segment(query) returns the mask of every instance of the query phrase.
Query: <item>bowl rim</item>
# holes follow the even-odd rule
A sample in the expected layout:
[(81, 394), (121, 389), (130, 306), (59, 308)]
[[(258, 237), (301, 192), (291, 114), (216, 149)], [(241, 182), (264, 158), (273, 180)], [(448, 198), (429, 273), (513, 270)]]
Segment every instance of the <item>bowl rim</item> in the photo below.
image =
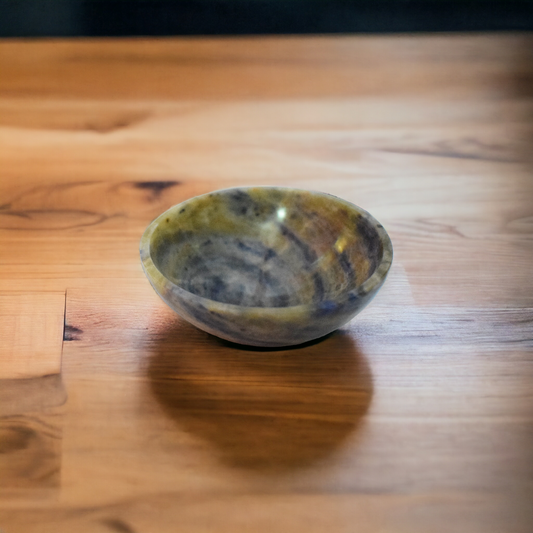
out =
[(355, 211), (367, 220), (377, 232), (383, 247), (383, 252), (381, 260), (371, 276), (359, 286), (347, 291), (334, 300), (339, 303), (354, 297), (361, 298), (376, 291), (383, 283), (389, 271), (393, 258), (393, 249), (391, 239), (382, 224), (367, 211), (357, 205), (329, 193), (318, 191), (291, 187), (273, 186), (237, 186), (212, 191), (189, 198), (169, 208), (155, 218), (146, 228), (141, 238), (139, 248), (142, 267), (146, 276), (152, 284), (156, 283), (164, 292), (183, 293), (194, 299), (204, 303), (206, 307), (228, 310), (279, 314), (283, 313), (300, 311), (306, 309), (318, 309), (324, 303), (332, 300), (324, 299), (318, 302), (278, 307), (244, 306), (218, 301), (198, 295), (187, 290), (170, 280), (161, 272), (152, 259), (150, 249), (152, 236), (161, 221), (194, 200), (214, 194), (225, 193), (232, 191), (247, 191), (257, 189), (266, 189), (279, 190), (289, 193), (305, 193), (328, 198), (342, 204), (351, 210)]

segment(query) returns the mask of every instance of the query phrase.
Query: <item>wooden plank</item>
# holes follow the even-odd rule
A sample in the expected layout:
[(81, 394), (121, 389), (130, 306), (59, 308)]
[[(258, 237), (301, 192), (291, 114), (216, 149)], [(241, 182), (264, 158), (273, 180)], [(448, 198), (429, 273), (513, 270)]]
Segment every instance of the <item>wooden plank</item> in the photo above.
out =
[(71, 41), (52, 40), (38, 43), (3, 40), (0, 49), (3, 75), (0, 81), (0, 96), (28, 96), (43, 95), (48, 97), (141, 98), (179, 99), (318, 98), (327, 96), (413, 94), (429, 94), (462, 97), (477, 93), (487, 97), (498, 96), (508, 91), (510, 78), (521, 69), (530, 49), (531, 38), (528, 34), (503, 36), (496, 39), (489, 35), (445, 37), (441, 36), (418, 37), (416, 41), (408, 36), (370, 37), (320, 37), (301, 39), (288, 37), (264, 38), (148, 39), (124, 39), (120, 40), (90, 39)]
[(62, 406), (66, 400), (66, 395), (60, 375), (65, 301), (65, 294), (60, 292), (36, 292), (0, 293), (0, 337), (2, 341), (0, 348), (0, 499), (25, 498), (28, 490), (35, 498), (52, 497), (60, 482), (62, 419)]
[(61, 353), (63, 337), (63, 327), (65, 303), (65, 294), (58, 292), (35, 292), (33, 293), (0, 293), (0, 336), (2, 343), (0, 350), (0, 379), (18, 379), (40, 377), (61, 373)]
[(386, 533), (447, 533), (460, 530), (457, 524), (473, 533), (529, 533), (531, 510), (521, 514), (513, 514), (512, 499), (520, 500), (521, 496), (463, 493), (454, 496), (446, 492), (427, 494), (381, 494), (377, 495), (359, 494), (246, 494), (232, 495), (224, 494), (208, 497), (195, 493), (164, 492), (139, 500), (130, 500), (102, 508), (87, 508), (74, 512), (45, 509), (36, 509), (22, 513), (14, 511), (3, 513), (5, 527), (14, 533), (67, 533), (74, 530), (81, 533), (135, 532), (147, 530), (156, 522), (161, 533), (189, 533), (249, 531), (268, 533), (272, 531), (321, 533), (326, 530), (345, 533), (353, 532), (354, 524), (362, 531), (378, 531)]
[[(403, 97), (302, 101), (223, 102), (138, 100), (131, 102), (107, 102), (5, 98), (3, 105), (4, 127), (2, 158), (6, 179), (0, 186), (4, 209), (0, 210), (0, 232), (13, 253), (3, 260), (0, 290), (24, 290), (25, 286), (39, 287), (42, 281), (51, 290), (63, 290), (75, 279), (88, 284), (93, 277), (139, 277), (140, 270), (133, 262), (126, 264), (122, 258), (135, 248), (146, 224), (166, 208), (187, 198), (218, 188), (254, 183), (278, 185), (287, 183), (337, 194), (371, 211), (384, 223), (394, 240), (396, 257), (411, 278), (417, 278), (413, 290), (419, 304), (533, 306), (533, 292), (523, 289), (530, 279), (530, 200), (533, 184), (526, 166), (530, 134), (531, 101), (515, 97), (511, 87), (505, 99), (440, 100), (438, 105), (428, 97), (415, 99)], [(113, 117), (145, 109), (146, 117), (114, 129), (105, 126)], [(32, 255), (25, 259), (28, 247), (40, 258), (38, 266), (31, 267)], [(481, 265), (471, 257), (491, 257)], [(513, 277), (507, 276), (509, 262), (513, 263)], [(30, 125), (22, 117), (33, 117)]]
[[(393, 487), (421, 493), (439, 487), (458, 498), (463, 491), (531, 493), (530, 442), (533, 417), (529, 392), (533, 371), (529, 333), (530, 309), (491, 309), (421, 308), (409, 302), (408, 286), (396, 284), (340, 334), (312, 346), (283, 351), (238, 350), (182, 322), (156, 298), (149, 286), (114, 283), (97, 289), (68, 291), (67, 320), (73, 338), (65, 344), (65, 375), (74, 392), (70, 398), (69, 433), (63, 448), (66, 457), (84, 456), (83, 462), (72, 461), (62, 480), (69, 486), (68, 501), (100, 505), (107, 501), (144, 497), (147, 491), (180, 491), (192, 486), (200, 494), (223, 491), (258, 491), (362, 493), (388, 492)], [(141, 467), (146, 452), (151, 456), (149, 473)], [(523, 512), (523, 502), (516, 501), (514, 509)], [(114, 451), (120, 447), (123, 457), (119, 462)], [(83, 420), (75, 415), (84, 410)]]

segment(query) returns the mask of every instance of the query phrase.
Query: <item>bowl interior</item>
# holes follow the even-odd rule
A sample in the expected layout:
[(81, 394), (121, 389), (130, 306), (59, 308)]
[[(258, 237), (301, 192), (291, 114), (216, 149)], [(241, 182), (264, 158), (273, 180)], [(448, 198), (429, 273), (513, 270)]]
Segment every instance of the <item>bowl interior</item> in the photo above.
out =
[(155, 265), (166, 278), (191, 293), (220, 302), (250, 307), (283, 307), (334, 300), (365, 282), (375, 270), (383, 255), (383, 245), (373, 219), (365, 212), (348, 203), (329, 195), (298, 190), (274, 188), (251, 188), (247, 189), (229, 189), (197, 197), (172, 208), (157, 219), (150, 241), (150, 254)]

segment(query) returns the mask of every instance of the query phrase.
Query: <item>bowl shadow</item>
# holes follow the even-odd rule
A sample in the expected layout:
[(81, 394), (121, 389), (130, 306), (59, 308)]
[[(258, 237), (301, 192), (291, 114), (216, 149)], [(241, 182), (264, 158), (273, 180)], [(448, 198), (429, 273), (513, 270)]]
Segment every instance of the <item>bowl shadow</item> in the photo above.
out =
[(186, 431), (199, 437), (209, 445), (221, 461), (228, 466), (266, 473), (284, 472), (309, 467), (331, 455), (350, 436), (357, 430), (369, 407), (373, 391), (370, 369), (354, 340), (346, 333), (339, 331), (318, 340), (294, 347), (271, 349), (242, 346), (218, 339), (180, 320), (162, 327), (150, 340), (150, 356), (147, 372), (152, 393), (167, 415)]

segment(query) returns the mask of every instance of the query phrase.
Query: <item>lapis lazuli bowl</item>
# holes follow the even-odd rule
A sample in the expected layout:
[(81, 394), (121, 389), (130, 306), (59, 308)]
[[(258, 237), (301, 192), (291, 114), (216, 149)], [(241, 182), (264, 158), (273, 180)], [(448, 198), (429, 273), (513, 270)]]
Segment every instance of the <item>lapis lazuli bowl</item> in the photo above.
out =
[(221, 190), (193, 198), (171, 208), (156, 219), (145, 230), (140, 245), (142, 266), (154, 289), (169, 306), (190, 323), (218, 337), (241, 344), (269, 347), (296, 345), (324, 336), (346, 323), (367, 305), (385, 281), (393, 256), (391, 241), (383, 226), (361, 208), (329, 194), (279, 187), (246, 187)]

